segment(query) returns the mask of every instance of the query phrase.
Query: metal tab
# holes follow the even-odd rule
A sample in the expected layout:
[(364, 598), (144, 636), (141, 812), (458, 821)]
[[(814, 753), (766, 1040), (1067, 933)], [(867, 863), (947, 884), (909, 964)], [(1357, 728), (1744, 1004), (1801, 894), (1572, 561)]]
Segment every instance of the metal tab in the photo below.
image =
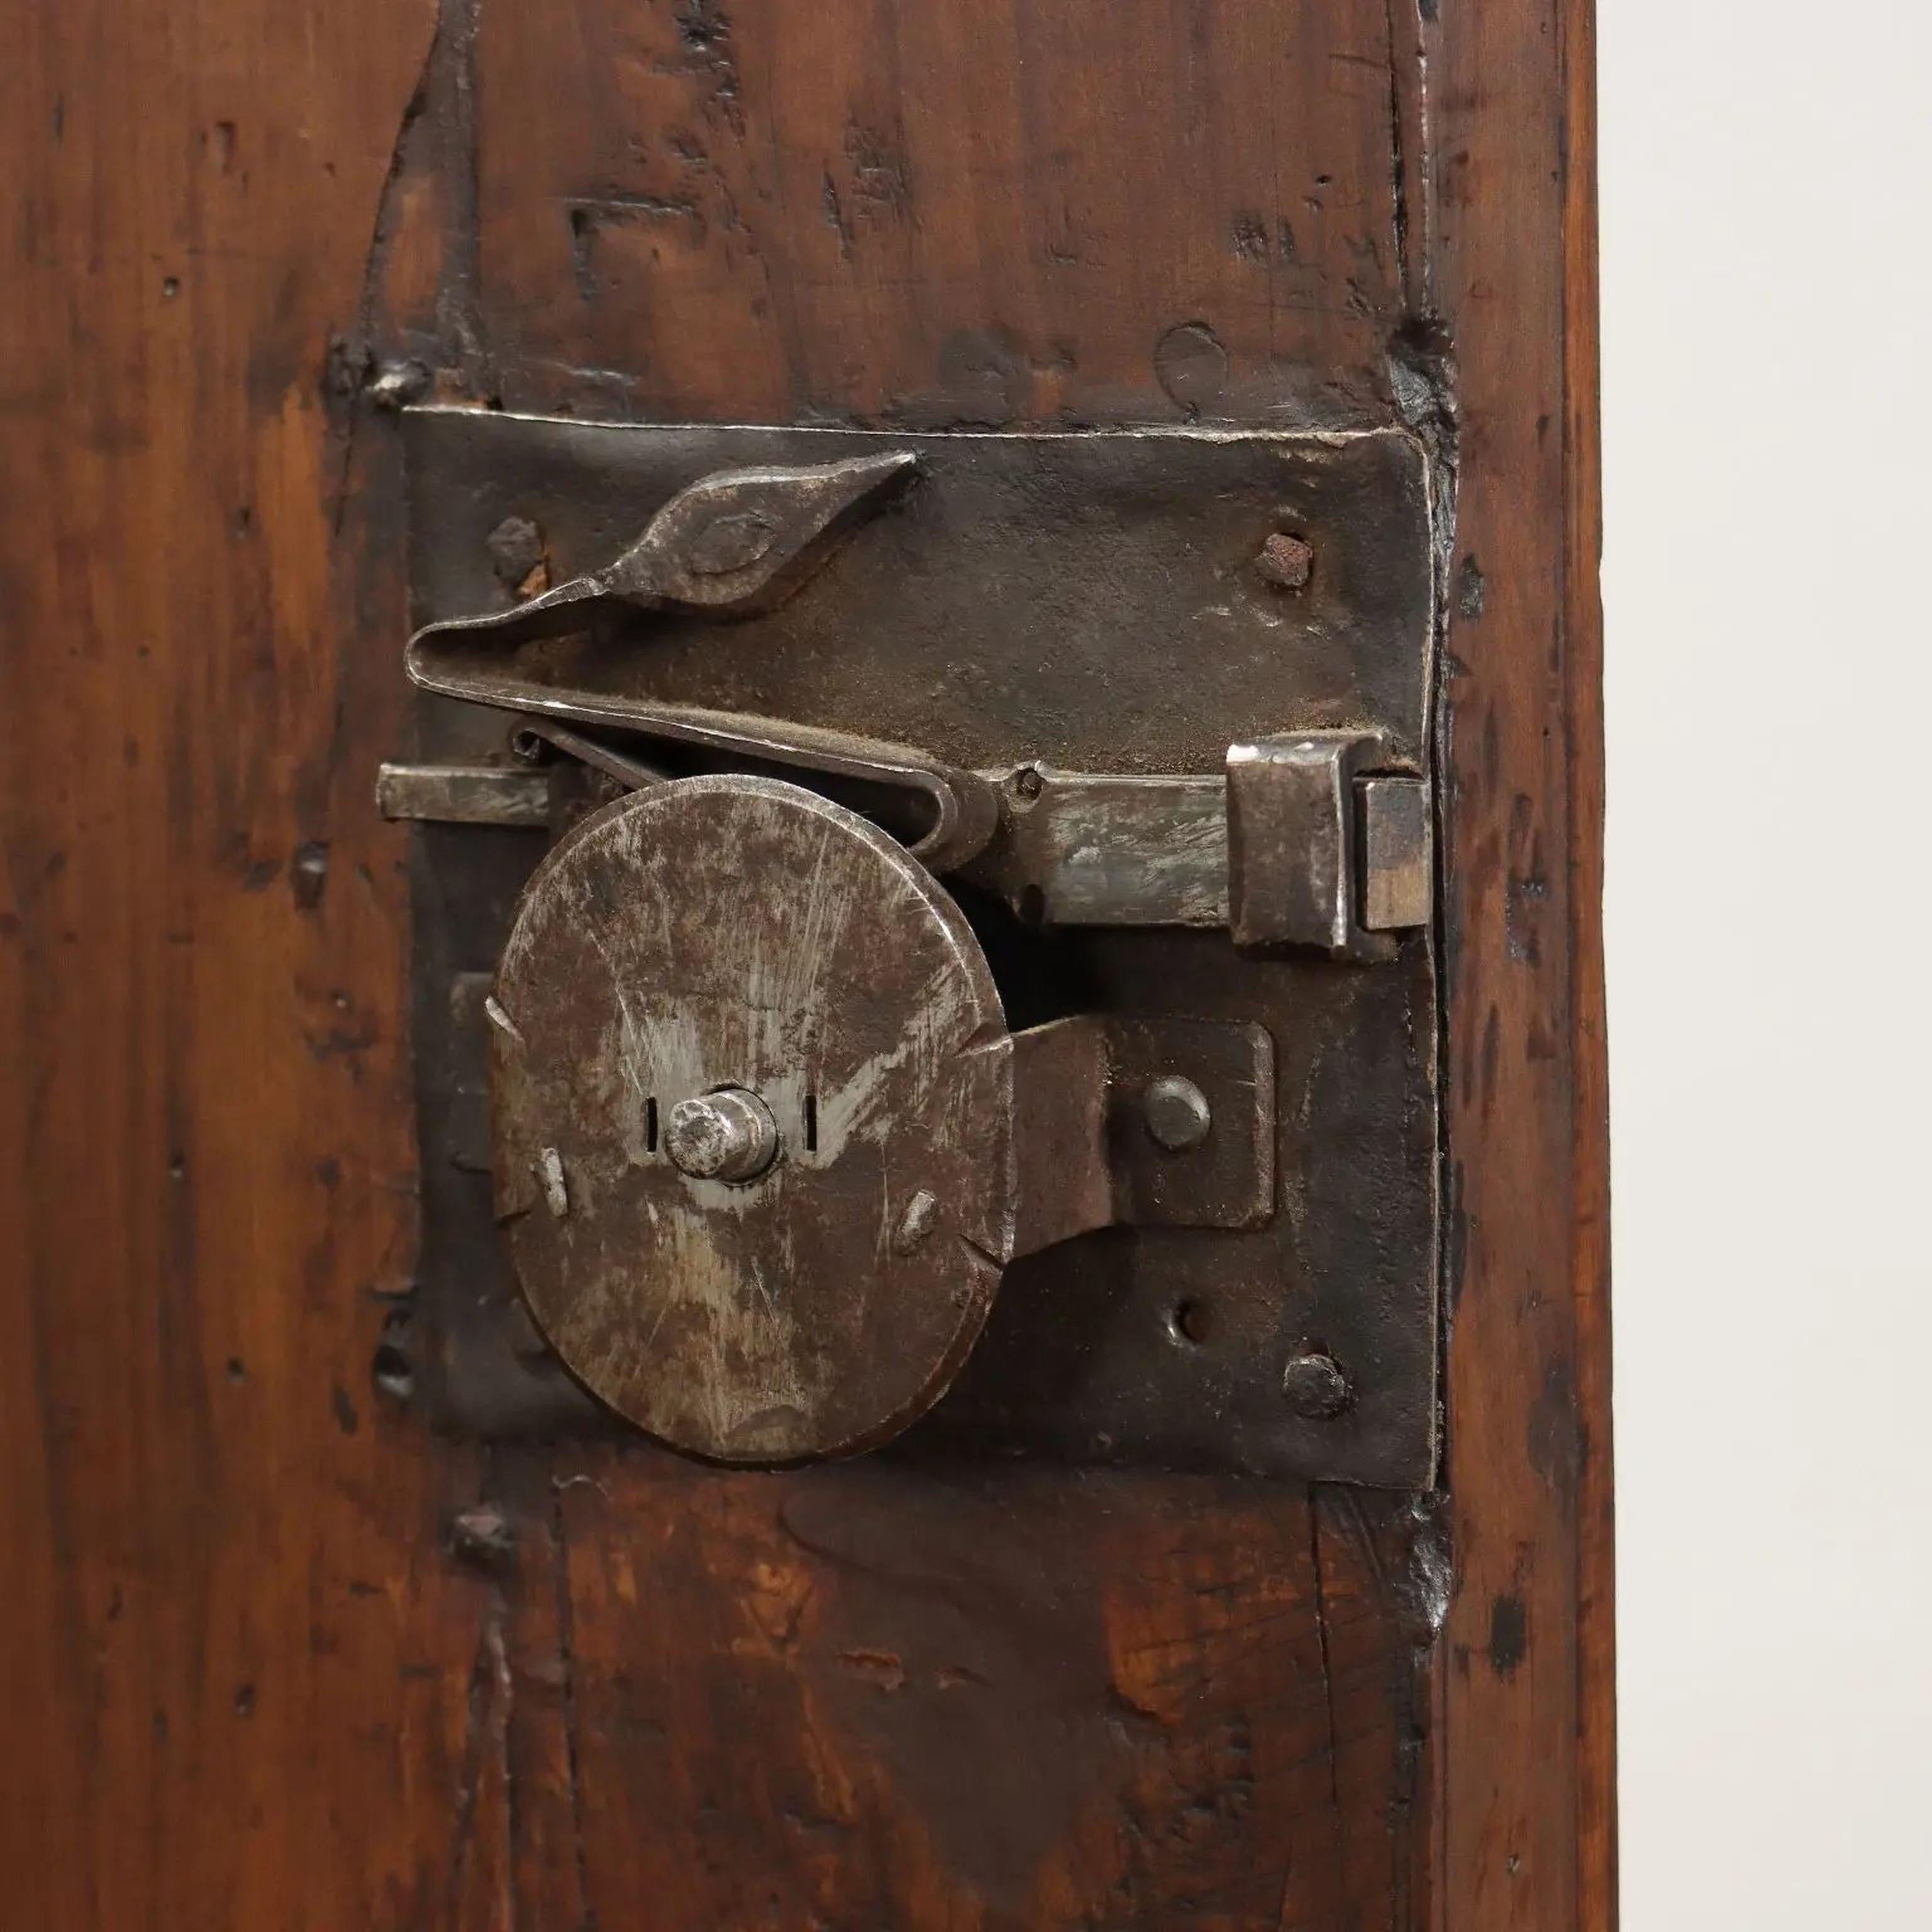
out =
[(380, 767), (376, 792), (378, 809), (385, 819), (504, 826), (542, 826), (548, 823), (550, 797), (548, 779), (542, 772), (508, 766), (390, 762)]
[[(1262, 1226), (1275, 1214), (1274, 1042), (1263, 1027), (1234, 1022), (1110, 1013), (1054, 1022), (1012, 1036), (1018, 1223), (1015, 1253), (1024, 1254), (1108, 1226), (1243, 1228)], [(1186, 1090), (1199, 1111), (1194, 1132), (1162, 1137), (1153, 1108), (1163, 1082)]]
[(1432, 915), (1433, 895), (1430, 804), (1426, 787), (1419, 778), (1381, 774), (1359, 779), (1356, 785), (1363, 871), (1360, 923), (1372, 931), (1386, 932), (1425, 926)]
[[(1276, 1054), (1271, 1035), (1258, 1024), (1120, 1015), (1106, 1022), (1112, 1056), (1111, 1148), (1117, 1221), (1143, 1226), (1253, 1228), (1264, 1226), (1276, 1214)], [(1175, 1082), (1194, 1091), (1200, 1103), (1202, 1126), (1179, 1144), (1165, 1144), (1152, 1110), (1162, 1082)]]

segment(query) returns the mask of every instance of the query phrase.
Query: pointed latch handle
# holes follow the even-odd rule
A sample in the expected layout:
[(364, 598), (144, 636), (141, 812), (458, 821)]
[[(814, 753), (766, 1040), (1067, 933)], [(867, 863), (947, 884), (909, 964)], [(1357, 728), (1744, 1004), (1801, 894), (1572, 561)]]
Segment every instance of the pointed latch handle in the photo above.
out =
[(935, 870), (956, 867), (983, 847), (997, 826), (998, 802), (988, 780), (947, 765), (918, 748), (818, 727), (580, 688), (550, 680), (524, 647), (588, 629), (602, 620), (670, 614), (730, 618), (753, 615), (779, 604), (830, 559), (838, 538), (908, 482), (919, 466), (913, 452), (892, 450), (822, 464), (731, 468), (704, 476), (676, 494), (656, 512), (640, 536), (609, 565), (569, 579), (508, 610), (438, 620), (415, 632), (405, 654), (408, 675), (423, 690), (540, 718), (597, 725), (695, 746), (727, 757), (805, 769), (916, 794), (925, 802), (931, 821), (910, 848)]

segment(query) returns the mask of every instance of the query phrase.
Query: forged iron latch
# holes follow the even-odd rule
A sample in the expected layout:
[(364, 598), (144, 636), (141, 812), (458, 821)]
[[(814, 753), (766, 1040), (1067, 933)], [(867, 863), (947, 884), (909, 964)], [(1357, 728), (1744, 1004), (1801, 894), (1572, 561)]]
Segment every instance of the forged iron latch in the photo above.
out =
[[(422, 689), (522, 714), (524, 754), (560, 752), (624, 790), (650, 784), (661, 775), (628, 742), (655, 739), (706, 755), (885, 789), (916, 799), (928, 821), (904, 842), (925, 865), (997, 891), (1030, 924), (1226, 926), (1244, 946), (1309, 946), (1359, 961), (1388, 957), (1399, 931), (1426, 925), (1432, 900), (1429, 800), (1420, 776), (1394, 767), (1378, 733), (1329, 730), (1280, 734), (1229, 747), (1225, 773), (1173, 776), (1081, 773), (1031, 762), (999, 771), (963, 771), (916, 748), (843, 732), (575, 686), (561, 680), (543, 656), (545, 641), (616, 619), (673, 611), (728, 619), (770, 608), (827, 560), (832, 540), (913, 476), (913, 452), (894, 451), (825, 464), (722, 470), (678, 492), (615, 562), (503, 610), (430, 623), (410, 639), (408, 673)], [(499, 824), (556, 824), (563, 815), (548, 776), (525, 765), (393, 765), (382, 767), (378, 800), (386, 816)]]
[(410, 848), (424, 1237), (418, 1300), (424, 1397), (441, 1426), (494, 1437), (628, 1424), (698, 1457), (760, 1466), (855, 1454), (913, 1424), (938, 1451), (1426, 1486), (1434, 1471), (1437, 1072), (1428, 754), (1434, 609), (1432, 486), (1426, 452), (1399, 429), (918, 434), (781, 427), (599, 424), (434, 410), (406, 416), (421, 761), (384, 766), (379, 798), (388, 817), (434, 821)]
[(1378, 734), (1324, 730), (1288, 734), (1229, 746), (1225, 774), (1182, 777), (1093, 775), (1028, 764), (1000, 776), (1000, 824), (986, 850), (961, 868), (962, 877), (999, 892), (1029, 924), (1226, 927), (1244, 947), (1312, 946), (1355, 961), (1388, 957), (1400, 930), (1426, 926), (1433, 898), (1428, 791), (1420, 776), (1390, 768)]

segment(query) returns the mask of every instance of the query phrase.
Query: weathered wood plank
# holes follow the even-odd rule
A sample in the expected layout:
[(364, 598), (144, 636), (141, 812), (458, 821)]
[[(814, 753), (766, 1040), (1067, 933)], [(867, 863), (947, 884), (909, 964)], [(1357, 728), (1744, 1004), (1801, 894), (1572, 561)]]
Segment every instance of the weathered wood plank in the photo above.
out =
[(705, 418), (895, 422), (918, 428), (1207, 416), (1251, 421), (1354, 420), (1386, 412), (1385, 338), (1402, 317), (1388, 22), (1380, 9), (1082, 0), (1073, 4), (847, 0), (804, 10), (777, 0), (652, 8), (575, 0), (563, 28), (554, 8), (492, 10), (478, 45), (479, 88), (487, 106), (479, 196), (489, 330), (506, 345), (506, 401)]
[[(1006, 1926), (1090, 1924), (1220, 1928), (1391, 1924), (1400, 1814), (1388, 1775), (1399, 1750), (1387, 1676), (1409, 1654), (1377, 1562), (1406, 1562), (1406, 1537), (1382, 1499), (1348, 1504), (1318, 1572), (1309, 1512), (1271, 1486), (1026, 1470), (950, 1474), (882, 1462), (760, 1479), (719, 1477), (610, 1451), (581, 1455), (558, 1490), (575, 1638), (572, 1656), (590, 1900), (602, 1923), (649, 1898), (663, 1924)], [(1370, 1521), (1388, 1548), (1372, 1557)]]
[(1446, 1481), (1454, 1502), (1457, 1586), (1437, 1664), (1444, 1922), (1474, 1929), (1610, 1924), (1615, 1916), (1607, 1292), (1607, 1148), (1600, 923), (1602, 812), (1592, 16), (1582, 0), (1527, 0), (1457, 14), (1442, 28), (1437, 158), (1442, 301), (1454, 340), (1460, 455), (1443, 728), (1452, 782), (1445, 818), (1452, 1244)]
[(345, 567), (334, 541), (345, 484), (364, 486), (325, 392), (329, 336), (352, 322), (372, 212), (433, 22), (423, 6), (384, 10), (380, 32), (356, 32), (335, 7), (208, 4), (182, 9), (20, 7), (0, 26), (10, 219), (0, 325), (0, 559), (8, 694), (0, 916), (0, 1418), (10, 1609), (0, 1669), (10, 1736), (0, 1814), (9, 1924), (348, 1926), (433, 1923), (454, 1848), (477, 1594), (441, 1553), (439, 1520), (470, 1458), (431, 1444), (371, 1388), (368, 1361), (386, 1306), (410, 1280), (412, 1157), (398, 1000), (404, 924), (393, 840), (370, 822), (368, 774), (400, 717), (388, 638), (401, 614), (395, 559), (374, 551)]

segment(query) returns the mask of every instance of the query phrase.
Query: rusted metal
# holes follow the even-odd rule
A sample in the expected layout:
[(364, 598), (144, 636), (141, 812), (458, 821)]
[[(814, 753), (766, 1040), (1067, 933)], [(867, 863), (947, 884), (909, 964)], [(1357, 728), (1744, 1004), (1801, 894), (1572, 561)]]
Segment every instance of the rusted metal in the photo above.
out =
[(512, 515), (505, 518), (490, 533), (485, 544), (494, 571), (504, 590), (518, 595), (535, 594), (529, 589), (544, 568), (546, 561), (542, 534), (536, 525), (526, 517)]
[(1313, 549), (1305, 540), (1289, 532), (1274, 532), (1267, 538), (1256, 560), (1257, 572), (1265, 580), (1280, 587), (1292, 590), (1305, 589), (1312, 574), (1314, 558)]
[(516, 1540), (514, 1526), (505, 1511), (496, 1504), (484, 1502), (461, 1510), (450, 1518), (447, 1538), (452, 1555), (486, 1569), (508, 1564), (515, 1555)]
[[(1332, 730), (1381, 739), (1380, 775), (1426, 782), (1432, 574), (1427, 472), (1418, 448), (1398, 431), (1323, 437), (1178, 430), (1109, 435), (883, 436), (849, 430), (620, 428), (436, 410), (408, 416), (418, 620), (448, 618), (504, 599), (486, 540), (506, 515), (532, 516), (559, 575), (592, 569), (686, 485), (722, 469), (788, 466), (904, 448), (920, 466), (880, 514), (776, 610), (722, 624), (683, 612), (607, 615), (584, 633), (512, 648), (520, 677), (714, 720), (718, 733), (643, 736), (624, 722), (522, 708), (672, 776), (724, 764), (779, 774), (788, 760), (747, 752), (745, 727), (781, 719), (791, 769), (910, 843), (935, 816), (916, 791), (796, 757), (800, 736), (924, 747), (908, 763), (978, 781), (989, 796), (983, 881), (961, 873), (957, 890), (1020, 1034), (1066, 1015), (1106, 1022), (1109, 1182), (1143, 1160), (1112, 1222), (1013, 1260), (977, 1344), (948, 1392), (892, 1452), (1136, 1462), (1407, 1484), (1428, 1480), (1434, 1464), (1435, 970), (1426, 928), (1410, 928), (1373, 970), (1336, 972), (1318, 952), (1237, 950), (1223, 930), (1012, 920), (1036, 884), (1042, 915), (1057, 874), (990, 875), (1022, 804), (1065, 779), (1180, 778), (1226, 811), (1228, 744)], [(545, 849), (542, 830), (426, 824), (417, 833), (418, 1036), (424, 1096), (425, 1394), (448, 1426), (497, 1433), (596, 1426), (597, 1411), (550, 1354), (535, 1351), (495, 1234), (449, 1148), (454, 1091), (478, 1049), (446, 997), (450, 976), (488, 970), (504, 944), (514, 893)], [(1195, 1052), (1150, 1052), (1129, 1076), (1118, 1016), (1132, 1011), (1167, 1034), (1192, 1015), (1266, 1042), (1273, 1070), (1206, 1070)], [(1240, 1128), (1244, 1084), (1269, 1120), (1210, 1233), (1147, 1223), (1152, 1213), (1202, 1196), (1226, 1128)], [(1195, 1081), (1209, 1099), (1214, 1131), (1197, 1150), (1164, 1150), (1146, 1127), (1144, 1088), (1168, 1071)], [(500, 746), (502, 726), (470, 706), (426, 700), (422, 757), (479, 762)], [(1342, 1414), (1314, 1420), (1285, 1399), (1286, 1373), (1315, 1335), (1347, 1371), (1353, 1399)], [(875, 1222), (880, 1252), (927, 1256), (948, 1240), (940, 1190), (916, 1184)], [(1268, 535), (1292, 530), (1319, 554), (1307, 584), (1288, 597), (1254, 568)], [(1348, 876), (1366, 917), (1370, 807), (1355, 797)], [(575, 1224), (584, 1196), (568, 1146), (563, 1157)], [(1058, 875), (1072, 881), (1079, 844), (1069, 838)]]

